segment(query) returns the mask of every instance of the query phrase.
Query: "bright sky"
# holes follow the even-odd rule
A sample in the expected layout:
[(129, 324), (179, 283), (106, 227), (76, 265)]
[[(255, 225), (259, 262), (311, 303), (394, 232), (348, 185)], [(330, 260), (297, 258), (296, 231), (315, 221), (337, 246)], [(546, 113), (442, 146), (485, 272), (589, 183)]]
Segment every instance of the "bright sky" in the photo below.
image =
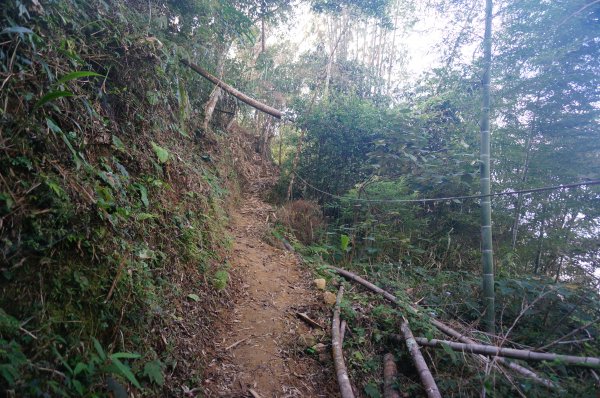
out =
[[(435, 47), (443, 41), (443, 30), (447, 23), (435, 11), (417, 11), (419, 20), (415, 25), (410, 33), (405, 37), (397, 39), (398, 52), (407, 51), (408, 55), (407, 72), (410, 78), (417, 78), (421, 73), (439, 65), (439, 54)], [(310, 11), (310, 7), (302, 2), (296, 9), (296, 16), (270, 36), (267, 42), (275, 43), (282, 39), (288, 40), (298, 46), (300, 52), (304, 52), (313, 46), (315, 38), (308, 33), (316, 15)]]

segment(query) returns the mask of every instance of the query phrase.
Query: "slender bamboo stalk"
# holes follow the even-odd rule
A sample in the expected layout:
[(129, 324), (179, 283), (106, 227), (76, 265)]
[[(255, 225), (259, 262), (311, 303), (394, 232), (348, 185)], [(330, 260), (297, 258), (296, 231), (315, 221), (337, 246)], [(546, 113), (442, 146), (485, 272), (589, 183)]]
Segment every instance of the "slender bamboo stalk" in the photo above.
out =
[(427, 397), (432, 398), (441, 398), (441, 395), (433, 377), (420, 351), (417, 343), (409, 327), (408, 321), (404, 319), (401, 325), (401, 330), (405, 342), (426, 392)]
[[(580, 366), (600, 366), (600, 358), (592, 357), (585, 357), (547, 353), (543, 353), (527, 350), (523, 350), (508, 348), (477, 344), (468, 344), (436, 339), (429, 339), (421, 337), (415, 337), (416, 342), (421, 345), (430, 347), (441, 348), (444, 343), (454, 350), (458, 351), (489, 356), (499, 356), (524, 360), (541, 361), (560, 361), (565, 364)], [(396, 335), (392, 337), (396, 340), (401, 339), (401, 336)]]
[(252, 98), (241, 92), (214, 76), (204, 69), (186, 60), (181, 59), (180, 62), (189, 67), (211, 82), (230, 94), (234, 96), (249, 105), (276, 118), (281, 119), (283, 115), (283, 112), (262, 103)]
[(383, 396), (386, 398), (400, 398), (400, 393), (393, 388), (395, 382), (397, 378), (397, 368), (395, 363), (393, 354), (389, 353), (386, 353), (383, 358), (384, 391)]
[(332, 326), (332, 346), (334, 365), (339, 386), (342, 398), (354, 398), (354, 394), (349, 379), (343, 356), (342, 346), (340, 340), (340, 306), (343, 294), (343, 286), (340, 286), (338, 293), (333, 315)]
[[(480, 167), (480, 175), (481, 195), (490, 195), (490, 189), (490, 82), (492, 31), (492, 0), (486, 0), (485, 32), (483, 45), (484, 49), (484, 66), (482, 82), (482, 113), (480, 130), (481, 134)], [(484, 315), (485, 328), (488, 333), (495, 334), (495, 312), (494, 277), (491, 213), (491, 197), (481, 198), (481, 226), (482, 248)]]
[[(552, 389), (557, 389), (560, 387), (553, 382), (540, 376), (536, 373), (520, 365), (500, 357), (496, 357), (495, 360), (505, 366), (526, 377), (530, 378), (539, 384)], [(399, 301), (393, 295), (355, 274), (337, 267), (329, 266), (330, 269), (341, 275), (366, 287), (374, 292), (382, 295), (391, 302), (397, 305), (400, 305)], [(456, 330), (435, 319), (430, 319), (431, 323), (444, 333), (450, 336), (454, 337), (463, 342), (469, 344), (476, 343), (472, 340)], [(413, 311), (418, 312), (419, 310), (413, 306), (409, 306)], [(482, 356), (482, 360), (490, 361), (490, 360)]]

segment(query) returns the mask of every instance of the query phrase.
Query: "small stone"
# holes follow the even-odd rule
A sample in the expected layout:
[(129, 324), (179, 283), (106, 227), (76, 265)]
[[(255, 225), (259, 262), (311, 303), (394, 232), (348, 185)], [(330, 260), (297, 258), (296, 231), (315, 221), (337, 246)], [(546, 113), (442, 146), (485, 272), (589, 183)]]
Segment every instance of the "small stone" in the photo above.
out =
[(323, 293), (323, 298), (326, 304), (331, 306), (336, 304), (336, 295), (330, 292), (327, 291)]
[(314, 282), (316, 287), (321, 290), (325, 290), (326, 284), (326, 280), (322, 278), (318, 278), (320, 279), (315, 279)]

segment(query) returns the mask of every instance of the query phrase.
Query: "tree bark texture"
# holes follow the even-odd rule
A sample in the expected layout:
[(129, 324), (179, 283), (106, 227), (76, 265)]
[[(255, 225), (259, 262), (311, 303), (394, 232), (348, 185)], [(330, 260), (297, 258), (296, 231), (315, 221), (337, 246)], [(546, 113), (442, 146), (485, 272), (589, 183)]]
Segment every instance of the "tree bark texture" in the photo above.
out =
[(383, 365), (384, 387), (384, 392), (383, 394), (384, 398), (400, 398), (399, 392), (394, 389), (394, 384), (397, 378), (397, 367), (395, 363), (393, 354), (388, 353), (383, 356)]

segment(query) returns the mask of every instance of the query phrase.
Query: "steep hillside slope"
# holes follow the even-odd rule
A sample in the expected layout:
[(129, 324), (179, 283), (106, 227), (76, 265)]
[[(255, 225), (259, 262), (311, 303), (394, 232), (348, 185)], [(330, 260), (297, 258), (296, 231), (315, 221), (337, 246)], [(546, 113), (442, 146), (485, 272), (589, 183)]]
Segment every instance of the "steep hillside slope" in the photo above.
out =
[(149, 21), (144, 2), (80, 1), (44, 3), (16, 1), (3, 6), (0, 51), (0, 269), (0, 388), (11, 396), (70, 395), (105, 396), (108, 391), (120, 397), (128, 387), (149, 395), (182, 395), (182, 386), (197, 385), (202, 374), (204, 345), (213, 338), (212, 323), (217, 315), (215, 308), (227, 305), (228, 271), (227, 255), (232, 245), (226, 230), (226, 206), (235, 200), (238, 190), (238, 172), (247, 173), (246, 161), (254, 157), (240, 129), (228, 132), (218, 126), (209, 131), (202, 131), (202, 107), (212, 87), (193, 81), (192, 74), (177, 62), (187, 49), (148, 34), (157, 24), (165, 24), (155, 13)]

